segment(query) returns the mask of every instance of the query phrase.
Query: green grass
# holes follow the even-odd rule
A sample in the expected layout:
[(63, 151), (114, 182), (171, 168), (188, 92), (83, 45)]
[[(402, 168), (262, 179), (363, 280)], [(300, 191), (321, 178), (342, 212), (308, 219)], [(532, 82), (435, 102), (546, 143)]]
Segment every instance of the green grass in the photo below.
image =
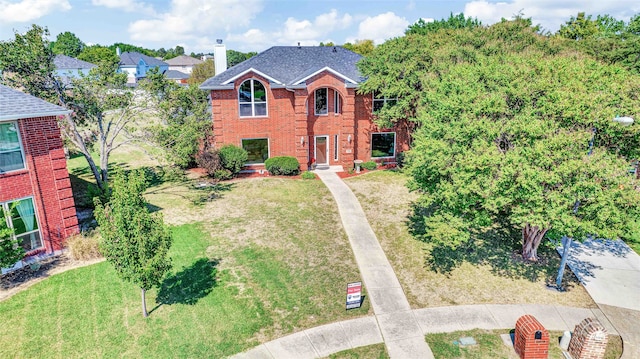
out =
[(361, 309), (344, 311), (346, 283), (361, 279), (330, 194), (320, 181), (306, 181), (268, 178), (233, 182), (206, 201), (195, 204), (188, 195), (195, 191), (183, 183), (165, 183), (151, 188), (147, 196), (153, 207), (163, 212), (166, 222), (174, 224), (175, 241), (170, 253), (175, 267), (163, 287), (148, 292), (147, 301), (151, 314), (146, 321), (141, 314), (139, 289), (118, 279), (109, 264), (105, 262), (55, 275), (0, 303), (0, 317), (4, 320), (0, 330), (0, 357), (23, 358), (47, 358), (138, 357), (151, 358), (226, 357), (264, 342), (307, 328), (369, 314), (371, 310), (367, 300)]
[[(486, 330), (476, 329), (469, 331), (461, 331), (449, 333), (444, 333), (430, 334), (426, 335), (426, 340), (430, 347), (434, 355), (435, 359), (492, 359), (497, 358), (514, 359), (519, 358), (512, 346), (506, 346), (502, 341), (499, 334), (508, 334), (510, 330)], [(549, 355), (549, 359), (560, 359), (564, 358), (561, 349), (558, 344), (558, 339), (562, 334), (562, 332), (550, 332)], [(478, 345), (463, 347), (453, 343), (461, 338), (470, 336), (476, 340)]]
[(380, 343), (367, 346), (360, 347), (339, 352), (331, 355), (326, 358), (333, 359), (358, 359), (362, 358), (371, 359), (388, 359), (389, 357), (385, 347), (384, 343)]
[(492, 233), (476, 241), (474, 245), (451, 251), (428, 242), (421, 241), (412, 236), (409, 229), (411, 224), (411, 205), (419, 195), (409, 192), (406, 186), (407, 177), (399, 171), (376, 171), (360, 176), (352, 177), (345, 180), (359, 200), (413, 308), (484, 303), (507, 304), (524, 303), (562, 305), (593, 308), (595, 304), (584, 289), (570, 272), (565, 272), (569, 291), (561, 293), (544, 289), (547, 281), (555, 279), (560, 258), (548, 248), (540, 249), (545, 261), (539, 264), (524, 263), (517, 254), (518, 238), (509, 238), (503, 233)]
[[(426, 335), (426, 340), (430, 347), (434, 355), (435, 359), (492, 359), (496, 358), (515, 359), (519, 358), (512, 346), (506, 346), (502, 341), (499, 335), (510, 333), (508, 329), (502, 330), (487, 330), (476, 329), (468, 331), (461, 331), (449, 333), (444, 333), (430, 334)], [(548, 358), (553, 359), (565, 359), (558, 342), (564, 333), (559, 331), (549, 331), (549, 345)], [(618, 359), (622, 353), (622, 342), (619, 336), (615, 335), (610, 335), (608, 345), (605, 354), (605, 359)], [(465, 347), (461, 347), (453, 342), (462, 337), (468, 337), (471, 336), (476, 340), (477, 345)]]

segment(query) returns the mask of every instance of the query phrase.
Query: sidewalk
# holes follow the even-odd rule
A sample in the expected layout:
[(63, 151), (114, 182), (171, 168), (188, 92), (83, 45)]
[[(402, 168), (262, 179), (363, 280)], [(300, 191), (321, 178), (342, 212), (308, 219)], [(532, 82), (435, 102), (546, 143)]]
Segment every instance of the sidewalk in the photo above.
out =
[(600, 242), (577, 244), (573, 247), (568, 263), (599, 307), (595, 309), (542, 305), (469, 305), (427, 308), (411, 310), (405, 295), (356, 197), (344, 182), (332, 170), (319, 170), (315, 172), (330, 190), (336, 202), (375, 315), (330, 324), (301, 331), (260, 345), (246, 352), (235, 355), (233, 359), (266, 359), (321, 358), (340, 351), (384, 342), (391, 359), (433, 358), (433, 354), (424, 339), (425, 334), (475, 329), (513, 329), (518, 318), (526, 314), (532, 314), (548, 330), (560, 331), (573, 330), (584, 318), (595, 317), (602, 323), (610, 334), (620, 334), (624, 342), (623, 359), (640, 358), (640, 257), (621, 242)]
[[(464, 305), (456, 306), (425, 308), (410, 311), (420, 327), (418, 333), (424, 343), (424, 335), (431, 333), (459, 331), (477, 328), (490, 330), (495, 329), (512, 329), (520, 315), (533, 314), (547, 330), (560, 331), (573, 330), (576, 325), (585, 318), (592, 317), (599, 318), (611, 333), (616, 333), (600, 309), (594, 309), (541, 305)], [(383, 335), (376, 315), (329, 324), (301, 331), (260, 345), (246, 352), (235, 355), (232, 359), (290, 359), (321, 358), (340, 351), (383, 342)]]
[(575, 243), (571, 246), (568, 265), (582, 283), (587, 291), (620, 334), (623, 339), (624, 349), (622, 359), (640, 358), (640, 256), (620, 240), (588, 240), (582, 243)]

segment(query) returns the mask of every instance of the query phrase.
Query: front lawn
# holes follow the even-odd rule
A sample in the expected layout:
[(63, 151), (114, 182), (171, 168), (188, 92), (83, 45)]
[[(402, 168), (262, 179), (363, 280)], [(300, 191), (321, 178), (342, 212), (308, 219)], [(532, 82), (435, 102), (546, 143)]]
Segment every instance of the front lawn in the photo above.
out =
[(549, 248), (541, 248), (542, 264), (523, 263), (517, 253), (518, 245), (501, 235), (487, 236), (478, 239), (475, 246), (463, 247), (456, 251), (448, 251), (444, 248), (415, 239), (409, 231), (412, 202), (417, 198), (417, 194), (409, 192), (406, 186), (407, 177), (400, 172), (390, 171), (377, 171), (345, 180), (358, 198), (413, 308), (484, 303), (505, 304), (527, 303), (536, 304), (554, 304), (581, 307), (595, 307), (595, 304), (570, 271), (565, 272), (567, 292), (561, 293), (546, 289), (546, 283), (555, 278), (559, 265), (559, 257)]
[(344, 311), (346, 283), (361, 279), (331, 195), (320, 181), (296, 181), (284, 179), (253, 179), (231, 183), (222, 188), (211, 188), (208, 201), (196, 203), (191, 200), (202, 196), (184, 183), (163, 183), (149, 189), (148, 198), (154, 208), (164, 213), (166, 222), (174, 224), (175, 241), (171, 251), (174, 268), (161, 289), (149, 291), (147, 301), (151, 314), (146, 321), (140, 313), (140, 290), (118, 279), (109, 264), (105, 262), (55, 275), (0, 303), (0, 314), (3, 324), (0, 329), (0, 358), (82, 358), (123, 356), (136, 358), (201, 357), (223, 357), (237, 353), (269, 340), (307, 328), (370, 314), (368, 300), (361, 309)]

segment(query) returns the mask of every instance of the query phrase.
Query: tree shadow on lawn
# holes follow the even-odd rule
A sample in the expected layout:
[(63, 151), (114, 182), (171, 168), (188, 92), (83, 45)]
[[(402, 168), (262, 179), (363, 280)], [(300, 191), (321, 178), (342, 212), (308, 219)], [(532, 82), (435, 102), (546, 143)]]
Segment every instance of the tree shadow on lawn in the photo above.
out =
[(163, 305), (182, 304), (195, 305), (199, 299), (206, 297), (217, 285), (217, 267), (219, 263), (219, 259), (213, 259), (201, 258), (189, 266), (174, 274), (165, 279), (162, 284), (156, 299), (157, 306), (153, 310)]
[[(507, 223), (506, 219), (480, 231), (472, 231), (470, 240), (454, 248), (448, 245), (439, 243), (431, 243), (426, 235), (423, 217), (429, 214), (429, 210), (415, 204), (408, 219), (409, 232), (415, 239), (432, 244), (425, 251), (425, 267), (437, 273), (448, 275), (456, 268), (465, 262), (475, 265), (487, 265), (492, 273), (503, 277), (517, 279), (526, 279), (532, 282), (536, 282), (542, 278), (549, 284), (553, 284), (559, 267), (560, 259), (551, 242), (543, 240), (538, 249), (539, 262), (530, 262), (524, 261), (521, 255), (521, 231)], [(567, 288), (579, 285), (579, 280), (568, 270), (565, 279)]]

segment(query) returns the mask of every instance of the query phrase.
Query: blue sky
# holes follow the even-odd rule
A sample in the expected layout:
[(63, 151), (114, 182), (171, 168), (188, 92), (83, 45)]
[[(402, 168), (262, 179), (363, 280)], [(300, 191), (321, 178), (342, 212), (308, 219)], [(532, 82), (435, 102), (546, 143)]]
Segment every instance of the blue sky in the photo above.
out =
[(332, 41), (338, 44), (363, 39), (372, 39), (378, 44), (389, 38), (402, 35), (407, 26), (419, 19), (441, 19), (460, 12), (479, 19), (485, 24), (491, 24), (520, 12), (548, 30), (556, 31), (561, 24), (581, 10), (593, 15), (608, 14), (626, 21), (633, 15), (640, 12), (640, 0), (457, 0), (259, 0), (0, 0), (0, 40), (10, 40), (14, 31), (24, 32), (33, 23), (48, 27), (53, 41), (60, 32), (71, 31), (86, 43), (108, 45), (118, 41), (155, 49), (183, 46), (186, 52), (211, 52), (216, 39), (222, 38), (229, 49), (244, 51), (262, 51), (274, 45), (316, 45), (320, 42)]

